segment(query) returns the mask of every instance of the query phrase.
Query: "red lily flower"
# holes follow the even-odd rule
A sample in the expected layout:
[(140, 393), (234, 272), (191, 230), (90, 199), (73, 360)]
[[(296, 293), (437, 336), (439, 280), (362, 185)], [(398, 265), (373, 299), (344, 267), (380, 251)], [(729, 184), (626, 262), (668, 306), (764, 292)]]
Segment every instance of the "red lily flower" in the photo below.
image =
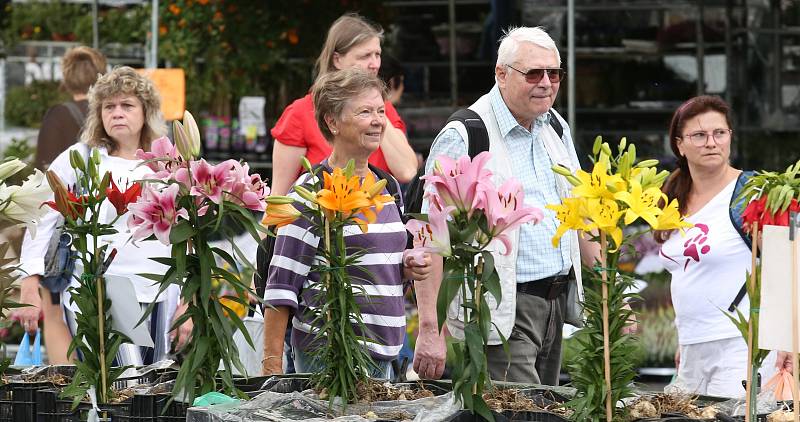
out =
[(765, 212), (766, 196), (764, 196), (759, 199), (749, 203), (742, 214), (744, 227), (746, 232), (750, 233), (754, 223), (758, 223), (760, 227), (763, 227), (764, 220), (762, 222)]
[(85, 206), (88, 202), (88, 196), (77, 197), (74, 192), (66, 187), (58, 176), (53, 171), (48, 171), (46, 174), (48, 182), (54, 193), (54, 201), (47, 201), (44, 203), (61, 214), (66, 218), (74, 221), (80, 219), (84, 219), (85, 210)]
[(112, 178), (110, 181), (110, 186), (106, 192), (108, 200), (110, 201), (115, 208), (118, 215), (121, 215), (127, 212), (128, 205), (136, 201), (141, 193), (141, 184), (137, 182), (128, 187), (124, 192), (121, 192), (118, 187), (114, 182)]

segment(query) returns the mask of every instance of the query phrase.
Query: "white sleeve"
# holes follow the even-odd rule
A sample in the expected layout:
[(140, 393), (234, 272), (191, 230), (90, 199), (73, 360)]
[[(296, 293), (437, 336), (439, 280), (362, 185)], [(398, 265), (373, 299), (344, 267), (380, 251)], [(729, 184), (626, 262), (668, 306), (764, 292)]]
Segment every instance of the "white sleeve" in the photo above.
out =
[[(55, 230), (59, 215), (55, 210), (49, 209), (48, 213), (44, 215), (37, 225), (37, 230), (35, 238), (31, 238), (30, 233), (26, 233), (23, 240), (20, 257), (20, 264), (19, 268), (27, 275), (41, 275), (45, 269), (44, 258), (51, 238)], [(69, 160), (69, 151), (77, 147), (73, 146), (59, 155), (51, 164), (49, 169), (55, 172), (67, 186), (73, 185), (76, 181), (76, 177)], [(47, 200), (53, 200), (52, 193)]]

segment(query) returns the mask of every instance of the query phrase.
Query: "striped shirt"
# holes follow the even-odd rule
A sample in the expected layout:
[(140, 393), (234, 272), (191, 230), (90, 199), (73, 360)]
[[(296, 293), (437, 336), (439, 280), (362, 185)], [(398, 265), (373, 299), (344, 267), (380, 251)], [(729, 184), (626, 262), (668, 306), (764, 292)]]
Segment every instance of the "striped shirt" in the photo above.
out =
[[(387, 202), (374, 223), (369, 225), (367, 233), (362, 233), (358, 226), (347, 226), (344, 232), (346, 248), (350, 250), (362, 250), (366, 252), (359, 260), (357, 265), (347, 269), (353, 285), (364, 290), (367, 296), (359, 295), (360, 291), (355, 292), (355, 300), (360, 306), (363, 321), (368, 331), (365, 336), (374, 341), (365, 343), (372, 357), (377, 360), (392, 360), (397, 356), (403, 344), (406, 321), (405, 317), (402, 275), (402, 254), (406, 246), (407, 238), (406, 230), (401, 218), (402, 204)], [(273, 257), (269, 267), (264, 300), (271, 306), (285, 306), (295, 310), (292, 322), (292, 345), (306, 351), (314, 348), (312, 341), (320, 322), (315, 320), (308, 308), (315, 309), (320, 304), (317, 297), (320, 274), (310, 269), (323, 258), (317, 253), (320, 239), (307, 219), (301, 218), (278, 230)], [(295, 185), (307, 182), (309, 175), (301, 175)], [(363, 335), (355, 323), (353, 327), (357, 335)], [(289, 195), (299, 199), (292, 189)], [(327, 168), (327, 160), (322, 164)], [(397, 183), (393, 178), (389, 183)]]
[[(511, 113), (504, 101), (497, 85), (489, 93), (493, 111), (507, 148), (513, 173), (524, 188), (525, 204), (541, 209), (544, 217), (538, 225), (525, 224), (520, 227), (519, 250), (516, 265), (517, 282), (521, 283), (542, 279), (550, 276), (568, 273), (571, 266), (570, 250), (572, 241), (569, 236), (562, 237), (558, 248), (553, 248), (551, 242), (559, 224), (554, 211), (544, 208), (548, 204), (560, 204), (561, 201), (551, 163), (541, 136), (542, 131), (549, 122), (549, 113), (545, 113), (535, 119), (530, 130), (521, 126)], [(467, 146), (456, 129), (450, 128), (437, 136), (431, 148), (426, 165), (426, 174), (432, 174), (435, 158), (444, 155), (456, 159), (468, 154)], [(562, 119), (561, 124), (564, 129), (563, 138), (573, 156), (575, 155), (571, 134), (566, 122)], [(423, 204), (423, 213), (427, 212), (427, 199)]]

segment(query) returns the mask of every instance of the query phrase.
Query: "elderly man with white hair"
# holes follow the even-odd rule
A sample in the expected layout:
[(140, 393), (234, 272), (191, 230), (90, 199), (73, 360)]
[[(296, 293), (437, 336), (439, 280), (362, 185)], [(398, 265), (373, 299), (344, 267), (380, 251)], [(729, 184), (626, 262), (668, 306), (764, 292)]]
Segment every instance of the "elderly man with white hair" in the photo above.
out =
[[(525, 225), (512, 235), (512, 247), (508, 255), (493, 254), (503, 288), (502, 302), (492, 310), (493, 327), (487, 354), (491, 379), (558, 385), (561, 360), (562, 329), (565, 322), (575, 325), (581, 325), (582, 286), (580, 280), (581, 256), (586, 264), (593, 265), (598, 252), (595, 244), (584, 239), (575, 232), (563, 237), (558, 247), (554, 248), (551, 241), (558, 225), (554, 212), (545, 208), (546, 204), (557, 204), (569, 194), (570, 184), (550, 170), (553, 165), (562, 164), (574, 170), (579, 166), (571, 134), (566, 122), (552, 107), (564, 74), (558, 49), (550, 36), (542, 28), (520, 27), (508, 31), (501, 41), (494, 73), (496, 82), (493, 88), (469, 107), (481, 117), (487, 129), (492, 157), (486, 166), (493, 172), (496, 184), (513, 176), (523, 184), (526, 203), (544, 210), (544, 218), (538, 225)], [(420, 333), (416, 345), (414, 369), (422, 378), (438, 378), (442, 374), (446, 352), (444, 334), (437, 329), (436, 300), (442, 274), (442, 257), (434, 259), (431, 281), (417, 284), (420, 319)], [(463, 123), (451, 122), (440, 131), (433, 143), (426, 166), (426, 174), (431, 174), (437, 157), (445, 155), (455, 159), (468, 154), (468, 142)], [(457, 338), (463, 337), (457, 321), (448, 320), (448, 330)], [(504, 351), (499, 333), (508, 340), (510, 356)]]

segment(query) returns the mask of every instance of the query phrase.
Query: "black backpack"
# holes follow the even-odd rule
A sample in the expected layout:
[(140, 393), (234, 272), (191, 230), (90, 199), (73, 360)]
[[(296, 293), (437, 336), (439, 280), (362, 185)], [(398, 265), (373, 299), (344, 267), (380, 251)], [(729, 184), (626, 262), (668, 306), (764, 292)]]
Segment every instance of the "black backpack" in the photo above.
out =
[[(482, 152), (489, 150), (489, 143), (488, 132), (482, 118), (474, 111), (467, 108), (456, 110), (448, 119), (447, 123), (455, 121), (459, 121), (466, 127), (468, 139), (466, 139), (468, 146), (468, 154), (470, 158), (473, 158)], [(425, 174), (425, 169), (424, 167), (419, 170), (417, 174), (408, 185), (404, 197), (405, 214), (413, 214), (420, 213), (423, 200), (424, 190), (424, 182), (419, 178)], [(549, 124), (553, 127), (559, 138), (563, 137), (563, 128), (560, 122), (551, 109), (549, 112)]]
[[(254, 276), (254, 282), (257, 294), (260, 299), (264, 298), (268, 270), (274, 251), (276, 238), (273, 236), (268, 236), (261, 240), (257, 252), (256, 263), (257, 267)], [(376, 167), (369, 165), (369, 169), (380, 179), (387, 180), (386, 188), (390, 195), (397, 201), (400, 197), (397, 183), (391, 175)], [(322, 166), (318, 164), (312, 167), (315, 174)], [(250, 314), (254, 311), (251, 309)]]

